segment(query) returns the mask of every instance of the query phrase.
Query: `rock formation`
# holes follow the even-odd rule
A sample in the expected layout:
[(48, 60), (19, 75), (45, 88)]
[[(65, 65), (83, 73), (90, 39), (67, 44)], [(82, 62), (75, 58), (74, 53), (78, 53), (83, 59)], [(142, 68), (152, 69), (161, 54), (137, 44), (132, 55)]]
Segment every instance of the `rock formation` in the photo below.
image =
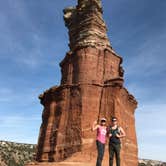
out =
[[(89, 163), (84, 165), (95, 165), (96, 155), (95, 134), (91, 130), (91, 126), (94, 120), (98, 119), (101, 117), (106, 117), (109, 123), (112, 116), (118, 117), (120, 125), (126, 130), (127, 137), (122, 140), (122, 145), (121, 158), (122, 166), (138, 166), (137, 147), (137, 142), (135, 128), (135, 122), (134, 113), (137, 106), (137, 102), (133, 96), (123, 87), (123, 69), (121, 66), (122, 58), (114, 52), (107, 36), (107, 29), (102, 17), (102, 8), (100, 0), (78, 0), (78, 6), (64, 9), (64, 18), (66, 27), (69, 29), (69, 36), (70, 42), (69, 44), (70, 50), (60, 64), (62, 74), (61, 85), (59, 86), (55, 86), (46, 91), (39, 97), (44, 108), (37, 149), (36, 159), (39, 165), (42, 163), (52, 162), (52, 165), (59, 164), (57, 163), (64, 160), (69, 163), (65, 165), (80, 165), (83, 161)], [(106, 150), (106, 153), (103, 165), (108, 165), (108, 154)]]

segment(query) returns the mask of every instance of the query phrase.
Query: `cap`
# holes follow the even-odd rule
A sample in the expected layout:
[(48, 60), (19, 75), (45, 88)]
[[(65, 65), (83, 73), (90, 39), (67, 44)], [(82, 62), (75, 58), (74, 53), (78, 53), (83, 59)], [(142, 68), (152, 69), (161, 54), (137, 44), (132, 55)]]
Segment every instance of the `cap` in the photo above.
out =
[(106, 119), (105, 118), (101, 118), (100, 122), (101, 121), (102, 123), (102, 121), (106, 122)]
[(112, 121), (117, 121), (117, 118), (116, 117), (112, 117)]

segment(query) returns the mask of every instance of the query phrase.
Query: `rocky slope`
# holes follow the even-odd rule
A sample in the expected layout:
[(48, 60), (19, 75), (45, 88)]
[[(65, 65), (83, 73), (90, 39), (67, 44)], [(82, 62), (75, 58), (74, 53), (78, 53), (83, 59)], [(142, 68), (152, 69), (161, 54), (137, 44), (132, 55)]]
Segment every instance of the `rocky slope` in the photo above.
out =
[(157, 161), (153, 160), (141, 159), (139, 161), (139, 166), (166, 166), (166, 162)]
[(32, 161), (34, 157), (33, 157), (35, 153), (35, 145), (28, 144), (14, 143), (15, 142), (0, 141), (0, 166), (24, 166), (25, 163)]
[[(0, 166), (24, 166), (24, 164), (28, 162), (33, 161), (35, 153), (36, 145), (31, 144), (13, 143), (15, 142), (0, 141)], [(166, 166), (166, 162), (163, 162), (151, 160), (140, 159), (139, 162), (139, 166)]]

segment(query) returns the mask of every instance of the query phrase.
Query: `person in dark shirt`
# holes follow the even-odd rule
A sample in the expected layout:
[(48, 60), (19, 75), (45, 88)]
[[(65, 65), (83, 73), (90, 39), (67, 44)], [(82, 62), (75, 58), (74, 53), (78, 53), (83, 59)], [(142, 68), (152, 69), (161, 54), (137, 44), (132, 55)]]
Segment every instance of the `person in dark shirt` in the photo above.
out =
[(113, 117), (112, 120), (112, 124), (113, 125), (109, 126), (108, 130), (109, 140), (109, 166), (113, 166), (113, 159), (115, 154), (116, 160), (116, 166), (120, 166), (120, 155), (121, 143), (120, 139), (126, 136), (125, 132), (122, 127), (118, 126), (117, 118), (115, 117)]

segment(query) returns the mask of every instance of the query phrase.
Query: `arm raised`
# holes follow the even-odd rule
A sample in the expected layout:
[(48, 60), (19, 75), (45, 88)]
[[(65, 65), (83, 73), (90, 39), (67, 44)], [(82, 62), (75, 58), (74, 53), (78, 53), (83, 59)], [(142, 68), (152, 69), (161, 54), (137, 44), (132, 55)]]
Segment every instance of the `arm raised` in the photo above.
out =
[(94, 121), (92, 127), (92, 131), (93, 131), (99, 128), (99, 124), (98, 126), (97, 121)]

